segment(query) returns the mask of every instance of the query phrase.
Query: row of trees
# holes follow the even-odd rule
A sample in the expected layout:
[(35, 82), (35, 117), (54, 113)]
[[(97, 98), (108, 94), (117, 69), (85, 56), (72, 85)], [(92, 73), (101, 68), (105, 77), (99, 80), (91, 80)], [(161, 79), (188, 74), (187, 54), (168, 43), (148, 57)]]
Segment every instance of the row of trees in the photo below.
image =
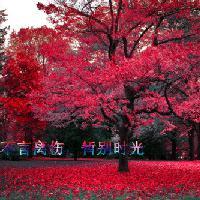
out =
[[(22, 29), (17, 33), (12, 34), (7, 52), (8, 60), (3, 69), (3, 80), (4, 94), (1, 98), (2, 112), (6, 113), (6, 118), (9, 122), (11, 128), (9, 133), (17, 128), (18, 132), (25, 134), (28, 141), (34, 133), (45, 129), (47, 123), (59, 128), (66, 127), (72, 123), (79, 129), (91, 125), (109, 130), (114, 134), (119, 134), (120, 142), (128, 144), (131, 138), (140, 135), (159, 120), (162, 125), (161, 135), (166, 135), (171, 139), (174, 159), (176, 156), (177, 138), (184, 135), (188, 137), (189, 145), (189, 158), (194, 160), (194, 137), (198, 137), (198, 158), (200, 158), (200, 112), (199, 99), (200, 95), (199, 42), (199, 6), (198, 1), (183, 1), (169, 0), (159, 1), (155, 0), (137, 1), (130, 0), (88, 1), (57, 1), (53, 4), (45, 5), (38, 3), (37, 7), (47, 13), (54, 26), (53, 29), (43, 27), (36, 29)], [(119, 154), (119, 171), (128, 171), (128, 155)]]
[[(3, 81), (2, 70), (6, 60), (5, 49), (4, 42), (5, 44), (5, 37), (7, 33), (7, 27), (4, 26), (4, 22), (6, 21), (6, 17), (7, 15), (5, 14), (5, 10), (0, 10), (0, 93), (2, 97), (4, 94), (3, 85)], [(3, 129), (5, 119), (4, 116), (4, 112), (2, 108), (0, 111), (0, 128)], [(1, 133), (1, 140), (2, 138), (4, 134), (5, 133)], [(0, 106), (2, 106), (1, 103)]]

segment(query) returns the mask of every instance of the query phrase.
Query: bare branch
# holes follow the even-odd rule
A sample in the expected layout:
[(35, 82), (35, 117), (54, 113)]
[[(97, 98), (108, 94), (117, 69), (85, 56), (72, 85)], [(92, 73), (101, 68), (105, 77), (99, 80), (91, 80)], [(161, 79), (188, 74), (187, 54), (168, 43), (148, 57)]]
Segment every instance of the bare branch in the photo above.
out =
[(120, 14), (122, 10), (122, 0), (119, 0), (118, 6), (117, 13), (115, 21), (115, 33), (118, 31), (119, 23)]
[(148, 31), (153, 25), (153, 23), (149, 24), (151, 25), (148, 25), (140, 35), (138, 39), (134, 42), (133, 46), (129, 54), (129, 57), (132, 57), (134, 51), (141, 40), (142, 38)]
[(109, 4), (111, 17), (112, 22), (111, 27), (111, 33), (113, 31), (114, 23), (114, 16), (113, 9), (112, 0), (109, 0)]

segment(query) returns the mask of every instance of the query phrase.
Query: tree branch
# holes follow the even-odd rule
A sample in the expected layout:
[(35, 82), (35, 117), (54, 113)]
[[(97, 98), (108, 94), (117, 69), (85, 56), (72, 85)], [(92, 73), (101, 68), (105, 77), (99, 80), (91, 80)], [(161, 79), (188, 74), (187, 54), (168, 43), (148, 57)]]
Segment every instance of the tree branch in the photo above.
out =
[(189, 34), (191, 35), (187, 35), (185, 36), (172, 38), (160, 41), (157, 41), (157, 45), (164, 44), (170, 42), (177, 42), (189, 37), (196, 35), (194, 34)]
[(111, 26), (111, 33), (113, 31), (114, 23), (114, 16), (113, 9), (112, 0), (109, 0), (109, 4), (111, 17), (112, 22), (110, 23), (112, 23)]
[(115, 33), (118, 31), (119, 23), (120, 14), (122, 9), (122, 0), (119, 0), (118, 6), (117, 13), (115, 21)]
[(131, 50), (129, 54), (129, 57), (132, 57), (132, 55), (137, 46), (142, 38), (148, 31), (153, 25), (153, 23), (150, 24), (150, 25), (146, 27), (144, 31), (140, 34), (139, 38), (135, 41)]
[(105, 120), (107, 120), (112, 123), (115, 123), (115, 120), (114, 120), (106, 114), (102, 106), (100, 106), (100, 110)]

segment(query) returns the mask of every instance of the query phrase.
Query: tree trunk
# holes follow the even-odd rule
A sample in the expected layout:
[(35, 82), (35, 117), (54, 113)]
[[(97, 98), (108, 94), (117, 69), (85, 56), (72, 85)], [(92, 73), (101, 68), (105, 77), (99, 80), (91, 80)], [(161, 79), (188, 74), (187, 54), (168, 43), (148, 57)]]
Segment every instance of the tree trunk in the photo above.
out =
[(195, 126), (195, 128), (197, 136), (198, 143), (196, 144), (198, 145), (197, 148), (197, 159), (200, 160), (200, 123), (196, 123)]
[(29, 143), (30, 143), (29, 156), (31, 159), (33, 156), (33, 151), (32, 153), (33, 147), (35, 145), (33, 145), (32, 130), (28, 128), (26, 129), (25, 130), (25, 141)]
[(74, 156), (74, 161), (77, 161), (78, 155), (78, 153), (76, 149), (73, 154)]
[(128, 145), (127, 147), (128, 143), (128, 132), (127, 128), (123, 127), (120, 127), (119, 129), (120, 143), (121, 147), (125, 147), (124, 148), (120, 148), (119, 155), (119, 160), (118, 171), (121, 172), (129, 172), (128, 161)]
[(176, 160), (177, 156), (177, 151), (176, 153), (177, 147), (177, 143), (176, 132), (172, 132), (172, 136), (171, 140), (172, 144), (172, 153), (171, 158), (172, 160)]
[(3, 142), (7, 140), (7, 133), (6, 135), (7, 131), (7, 128), (8, 124), (6, 118), (7, 120), (7, 113), (3, 112), (5, 111), (3, 110), (2, 124), (2, 128), (0, 138), (1, 136), (0, 141), (2, 141)]
[(197, 159), (200, 160), (200, 133), (197, 133), (198, 144), (197, 149)]
[(109, 51), (108, 49), (109, 60), (113, 60), (114, 62), (116, 49), (117, 48), (119, 41), (117, 40), (113, 40), (110, 36), (109, 39)]
[(194, 129), (193, 128), (189, 131), (188, 135), (189, 149), (189, 160), (194, 160)]
[(29, 157), (32, 158), (33, 156), (33, 149), (34, 145), (33, 144), (33, 139), (31, 135), (30, 144), (30, 152)]
[(172, 157), (171, 155), (172, 160), (176, 160), (176, 155), (177, 155), (176, 151), (177, 145), (176, 139), (174, 139), (170, 142), (172, 142)]
[(126, 155), (124, 155), (120, 153), (119, 156), (119, 162), (118, 171), (121, 172), (129, 172), (128, 161), (128, 156)]

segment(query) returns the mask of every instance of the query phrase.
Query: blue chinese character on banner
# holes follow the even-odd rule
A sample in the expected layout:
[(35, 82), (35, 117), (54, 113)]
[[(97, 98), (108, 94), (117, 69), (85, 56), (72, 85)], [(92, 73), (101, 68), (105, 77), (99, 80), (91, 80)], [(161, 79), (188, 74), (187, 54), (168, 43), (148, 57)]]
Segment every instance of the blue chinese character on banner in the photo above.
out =
[(35, 143), (34, 154), (35, 155), (40, 154), (44, 154), (42, 155), (46, 156), (46, 148), (44, 143), (39, 140), (37, 140), (39, 141)]
[(102, 155), (111, 154), (112, 151), (111, 146), (111, 142), (99, 142), (98, 152), (97, 155)]
[(24, 141), (21, 143), (17, 143), (18, 147), (19, 145), (20, 152), (20, 156), (29, 156), (29, 144), (24, 142)]
[(114, 145), (114, 152), (115, 154), (120, 152), (120, 146), (119, 142), (115, 142)]
[(114, 153), (117, 154), (115, 153), (120, 153), (124, 155), (125, 155), (125, 151), (126, 147), (125, 141), (121, 146), (119, 142), (115, 142), (114, 145)]
[(50, 151), (51, 155), (55, 155), (56, 157), (56, 155), (61, 156), (63, 152), (63, 149), (64, 143), (59, 143), (57, 140), (55, 143), (53, 140), (50, 146)]
[(134, 142), (132, 142), (133, 145), (129, 148), (133, 149), (133, 150), (130, 155), (132, 155), (136, 154), (141, 156), (145, 154), (144, 153), (142, 150), (143, 148), (142, 143), (139, 143), (139, 145), (137, 140), (134, 145)]
[(83, 154), (85, 157), (87, 153), (91, 153), (92, 156), (94, 156), (94, 150), (95, 142), (89, 142), (89, 144), (86, 143), (86, 141), (84, 141), (81, 148), (83, 149)]

